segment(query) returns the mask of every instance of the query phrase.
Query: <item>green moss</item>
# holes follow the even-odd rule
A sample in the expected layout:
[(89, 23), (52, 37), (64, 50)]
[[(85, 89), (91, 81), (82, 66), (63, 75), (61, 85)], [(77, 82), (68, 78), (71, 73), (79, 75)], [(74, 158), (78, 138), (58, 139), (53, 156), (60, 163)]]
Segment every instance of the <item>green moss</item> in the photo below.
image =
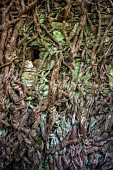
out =
[(41, 42), (39, 38), (35, 39), (37, 40), (31, 42), (30, 45), (31, 46), (35, 46), (39, 45), (40, 41)]
[(41, 138), (39, 138), (36, 140), (36, 144), (39, 146), (41, 146), (43, 142)]
[(39, 17), (39, 20), (40, 24), (44, 23), (45, 18), (45, 14), (41, 14)]
[(75, 62), (75, 66), (73, 74), (74, 80), (76, 80), (78, 75), (80, 66), (80, 62), (76, 60)]
[(54, 30), (53, 32), (53, 36), (60, 42), (64, 43), (65, 41), (64, 40), (64, 36), (61, 31), (57, 30)]
[(111, 67), (109, 75), (109, 84), (112, 89), (113, 87), (113, 67)]
[(54, 59), (53, 61), (52, 59), (50, 62), (50, 67), (52, 67), (55, 63)]

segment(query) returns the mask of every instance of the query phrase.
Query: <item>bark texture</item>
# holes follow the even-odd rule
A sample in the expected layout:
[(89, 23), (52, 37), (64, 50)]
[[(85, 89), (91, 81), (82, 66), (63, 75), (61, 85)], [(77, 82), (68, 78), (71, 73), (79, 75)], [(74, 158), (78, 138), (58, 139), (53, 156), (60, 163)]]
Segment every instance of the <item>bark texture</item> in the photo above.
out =
[(0, 3), (0, 16), (1, 20), (0, 25), (0, 36), (1, 40), (0, 45), (0, 169), (3, 170), (32, 170), (91, 170), (109, 170), (113, 168), (113, 77), (113, 4), (112, 0), (59, 0), (22, 0), (18, 1), (14, 0), (2, 0)]

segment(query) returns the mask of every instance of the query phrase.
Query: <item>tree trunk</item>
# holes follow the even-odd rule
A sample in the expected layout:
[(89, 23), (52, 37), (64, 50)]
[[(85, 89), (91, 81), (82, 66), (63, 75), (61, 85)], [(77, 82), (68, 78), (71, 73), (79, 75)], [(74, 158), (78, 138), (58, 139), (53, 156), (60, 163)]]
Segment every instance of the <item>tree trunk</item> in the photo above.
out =
[(0, 31), (1, 42), (0, 47), (0, 134), (0, 169), (5, 170), (21, 170), (36, 170), (88, 170), (105, 170), (113, 168), (113, 150), (112, 146), (113, 140), (113, 35), (113, 4), (112, 0), (75, 0), (41, 0), (21, 0), (19, 1), (13, 0), (0, 1), (0, 16), (1, 20)]

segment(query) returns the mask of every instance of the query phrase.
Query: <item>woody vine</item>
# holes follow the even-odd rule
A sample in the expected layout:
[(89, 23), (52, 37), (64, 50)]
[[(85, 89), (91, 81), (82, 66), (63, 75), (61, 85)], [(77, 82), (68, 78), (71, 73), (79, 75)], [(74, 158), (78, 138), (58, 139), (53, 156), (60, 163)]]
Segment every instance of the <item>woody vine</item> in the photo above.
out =
[(1, 5), (0, 15), (1, 19), (0, 34), (1, 38), (0, 49), (0, 136), (0, 168), (3, 169), (53, 169), (80, 169), (105, 169), (113, 167), (113, 161), (112, 163), (113, 153), (112, 145), (113, 139), (113, 35), (113, 4), (112, 0), (100, 0), (96, 1), (88, 0), (78, 1), (68, 0), (63, 1), (59, 0), (21, 0), (19, 1), (13, 0), (0, 1)]

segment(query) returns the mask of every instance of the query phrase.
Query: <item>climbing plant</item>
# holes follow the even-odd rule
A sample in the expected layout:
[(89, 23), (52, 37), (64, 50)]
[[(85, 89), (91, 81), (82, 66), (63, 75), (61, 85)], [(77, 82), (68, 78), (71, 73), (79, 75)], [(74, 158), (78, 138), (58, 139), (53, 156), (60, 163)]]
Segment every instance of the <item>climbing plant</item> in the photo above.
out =
[(0, 169), (25, 169), (29, 170), (33, 169), (46, 170), (64, 170), (68, 169), (73, 170), (86, 170), (90, 169), (105, 170), (112, 169), (113, 165), (113, 150), (112, 146), (113, 138), (113, 4), (112, 0), (63, 0), (22, 0), (18, 1), (14, 0), (1, 0), (0, 5), (1, 5), (0, 16), (1, 19), (0, 32), (1, 41), (0, 46), (0, 133)]

